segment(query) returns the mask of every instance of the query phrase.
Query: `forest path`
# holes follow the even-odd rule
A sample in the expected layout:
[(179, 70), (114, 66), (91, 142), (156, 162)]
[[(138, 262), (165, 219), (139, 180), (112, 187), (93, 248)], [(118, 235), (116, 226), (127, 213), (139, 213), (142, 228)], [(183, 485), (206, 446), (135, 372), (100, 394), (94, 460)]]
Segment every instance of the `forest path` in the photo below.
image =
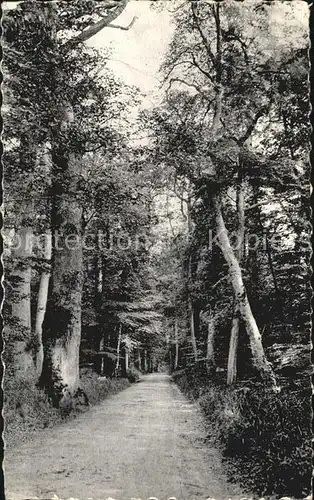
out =
[(4, 465), (5, 471), (6, 500), (17, 500), (36, 497), (49, 499), (55, 494), (62, 499), (73, 497), (82, 500), (111, 498), (117, 500), (146, 500), (150, 497), (155, 497), (159, 500), (166, 500), (172, 496), (179, 500), (208, 499), (224, 500), (229, 498), (238, 499), (245, 497), (235, 486), (228, 483), (221, 462), (221, 455), (217, 449), (208, 447), (204, 442), (206, 434), (203, 418), (194, 404), (190, 403), (166, 374), (153, 374), (143, 377), (141, 382), (108, 399), (77, 418), (53, 429), (42, 430), (30, 441), (6, 453)]

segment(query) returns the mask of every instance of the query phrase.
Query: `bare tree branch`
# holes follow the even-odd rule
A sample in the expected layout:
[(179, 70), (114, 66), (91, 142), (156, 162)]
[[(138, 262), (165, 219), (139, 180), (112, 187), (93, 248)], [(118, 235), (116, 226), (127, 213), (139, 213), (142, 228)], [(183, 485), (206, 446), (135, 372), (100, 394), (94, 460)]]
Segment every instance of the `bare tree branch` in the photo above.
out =
[(199, 94), (203, 94), (203, 92), (202, 90), (197, 84), (188, 82), (178, 77), (174, 77), (170, 79), (168, 89), (167, 87), (167, 92), (171, 89), (172, 83), (178, 82), (183, 84), (187, 86), (195, 89)]
[(213, 5), (212, 8), (215, 20), (216, 28), (216, 62), (215, 66), (216, 70), (215, 79), (215, 95), (216, 93), (215, 102), (215, 109), (213, 121), (211, 129), (211, 133), (215, 134), (217, 131), (221, 122), (222, 112), (222, 106), (223, 88), (221, 83), (222, 81), (222, 63), (221, 40), (220, 12), (220, 7), (217, 2), (217, 5)]
[(108, 28), (114, 28), (127, 31), (132, 27), (134, 23), (137, 18), (138, 17), (134, 16), (131, 22), (126, 27), (118, 25), (110, 24), (107, 25)]
[(208, 41), (199, 23), (199, 20), (196, 13), (196, 2), (191, 2), (191, 7), (193, 18), (193, 20), (195, 24), (195, 26), (201, 37), (205, 48), (208, 55), (214, 66), (216, 66), (216, 59), (211, 49)]
[(267, 205), (269, 205), (269, 200), (265, 200), (254, 204), (247, 207), (245, 207), (245, 212), (246, 212), (253, 209), (266, 204)]
[(203, 75), (207, 77), (213, 84), (214, 82), (214, 80), (208, 71), (204, 70), (199, 64), (196, 60), (195, 56), (192, 52), (192, 57), (194, 66), (196, 66)]
[(71, 47), (74, 45), (85, 42), (106, 27), (123, 12), (129, 0), (116, 0), (108, 1), (104, 0), (104, 7), (108, 12), (107, 16), (104, 17), (99, 21), (93, 24), (81, 32), (80, 34), (66, 42), (64, 46), (67, 47)]
[(177, 12), (189, 2), (185, 1), (176, 8), (172, 9), (168, 8), (169, 12), (171, 13), (175, 13)]
[(241, 138), (237, 140), (238, 144), (243, 145), (250, 137), (254, 130), (259, 119), (265, 114), (269, 111), (270, 105), (270, 104), (267, 106), (263, 106), (256, 114), (250, 125), (248, 127), (246, 131)]
[(182, 65), (180, 64), (192, 63), (189, 61), (180, 60), (181, 57), (186, 54), (191, 54), (191, 49), (192, 48), (188, 47), (181, 51), (177, 54), (174, 55), (174, 61), (173, 63), (167, 62), (162, 65), (163, 69), (167, 72), (165, 76), (164, 75), (163, 84), (167, 80), (175, 68), (176, 67)]
[(229, 39), (232, 41), (237, 41), (240, 45), (241, 46), (244, 57), (244, 58), (246, 65), (249, 65), (249, 59), (247, 51), (247, 47), (245, 43), (237, 34), (233, 33), (231, 38)]

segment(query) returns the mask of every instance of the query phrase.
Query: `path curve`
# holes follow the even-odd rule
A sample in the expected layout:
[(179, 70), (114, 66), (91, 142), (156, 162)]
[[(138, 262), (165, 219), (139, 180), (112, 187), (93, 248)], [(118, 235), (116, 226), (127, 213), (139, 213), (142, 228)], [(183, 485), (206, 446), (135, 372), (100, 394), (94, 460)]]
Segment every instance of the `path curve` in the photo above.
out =
[(246, 498), (239, 489), (229, 484), (222, 465), (219, 451), (204, 444), (206, 434), (203, 419), (196, 405), (188, 401), (167, 374), (153, 374), (143, 377), (141, 382), (108, 399), (75, 419), (57, 427), (40, 431), (32, 440), (6, 453), (4, 464), (6, 494), (7, 500), (19, 500), (29, 498), (51, 498), (54, 494), (63, 499), (73, 497), (82, 500), (93, 499), (146, 500), (150, 497), (163, 500), (174, 497), (178, 500), (208, 499), (225, 500)]

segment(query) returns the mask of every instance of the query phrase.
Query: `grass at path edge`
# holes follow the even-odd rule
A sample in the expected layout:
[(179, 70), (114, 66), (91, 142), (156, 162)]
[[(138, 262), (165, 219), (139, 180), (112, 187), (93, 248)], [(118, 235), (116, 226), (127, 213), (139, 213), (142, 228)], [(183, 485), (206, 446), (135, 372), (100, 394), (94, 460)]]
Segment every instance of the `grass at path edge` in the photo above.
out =
[(87, 412), (89, 408), (96, 405), (110, 396), (115, 394), (131, 386), (130, 381), (126, 378), (101, 378), (94, 372), (87, 369), (83, 369), (80, 374), (81, 388), (86, 394), (90, 404), (77, 404), (74, 410), (67, 412), (63, 410), (52, 407), (44, 391), (31, 384), (27, 381), (10, 379), (4, 381), (4, 404), (3, 408), (4, 424), (4, 430), (3, 437), (5, 449), (10, 449), (30, 439), (37, 431), (47, 428), (51, 428), (66, 421), (73, 419), (83, 412)]

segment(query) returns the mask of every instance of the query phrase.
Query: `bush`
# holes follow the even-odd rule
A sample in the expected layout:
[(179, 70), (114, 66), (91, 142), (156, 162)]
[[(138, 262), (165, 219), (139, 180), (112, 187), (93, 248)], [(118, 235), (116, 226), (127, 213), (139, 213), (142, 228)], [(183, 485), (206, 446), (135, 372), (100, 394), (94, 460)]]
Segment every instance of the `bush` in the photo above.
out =
[(101, 377), (93, 371), (89, 369), (86, 369), (81, 371), (81, 387), (87, 396), (90, 405), (94, 405), (111, 395), (115, 394), (119, 392), (129, 386), (129, 381), (125, 378), (109, 378)]
[(210, 380), (205, 381), (202, 374), (190, 375), (189, 370), (174, 374), (174, 379), (184, 393), (195, 399), (203, 411), (210, 426), (210, 438), (219, 443), (230, 469), (233, 480), (240, 482), (250, 490), (254, 490), (260, 495), (291, 495), (297, 498), (305, 497), (310, 492), (311, 468), (311, 415), (310, 398), (283, 390), (279, 395), (261, 385), (229, 387), (216, 385)]
[(139, 382), (141, 374), (135, 367), (131, 367), (133, 368), (128, 369), (127, 373), (127, 377), (130, 383), (132, 383)]

